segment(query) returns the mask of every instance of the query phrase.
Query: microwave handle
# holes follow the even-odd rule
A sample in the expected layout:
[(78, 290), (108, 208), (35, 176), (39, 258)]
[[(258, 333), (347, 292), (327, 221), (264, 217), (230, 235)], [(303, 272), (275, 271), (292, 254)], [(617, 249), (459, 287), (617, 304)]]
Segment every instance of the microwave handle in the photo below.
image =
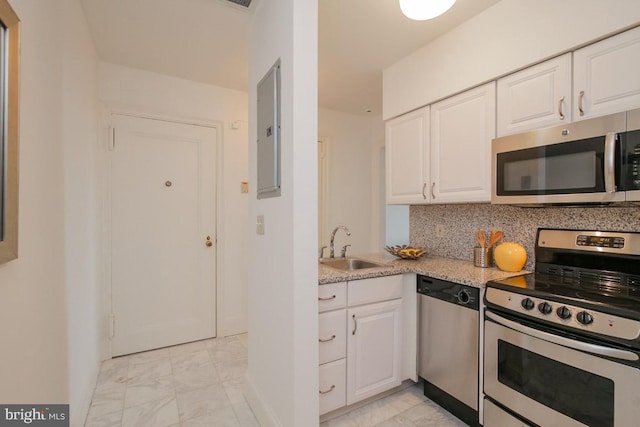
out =
[(569, 339), (564, 337), (528, 327), (519, 323), (507, 319), (495, 313), (487, 311), (485, 314), (485, 318), (492, 320), (497, 323), (522, 333), (542, 340), (589, 353), (599, 355), (606, 356), (623, 360), (638, 361), (640, 357), (636, 354), (632, 352), (603, 346)]
[(617, 133), (607, 133), (605, 138), (604, 157), (604, 171), (605, 191), (608, 193), (613, 193), (616, 191), (615, 172), (615, 158), (617, 137)]

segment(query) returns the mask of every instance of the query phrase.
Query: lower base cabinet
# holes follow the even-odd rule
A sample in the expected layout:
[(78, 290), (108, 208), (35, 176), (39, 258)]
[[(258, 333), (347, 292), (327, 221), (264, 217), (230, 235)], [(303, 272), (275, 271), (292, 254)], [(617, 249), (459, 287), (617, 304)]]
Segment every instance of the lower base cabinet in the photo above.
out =
[(347, 406), (364, 399), (375, 395), (401, 384), (401, 354), (400, 349), (401, 328), (400, 330), (402, 300), (397, 299), (390, 301), (365, 305), (349, 309), (347, 318), (352, 324), (352, 329), (347, 336)]
[[(402, 381), (402, 308), (403, 280), (401, 275), (369, 279), (365, 279), (339, 284), (330, 288), (320, 284), (319, 301), (325, 304), (320, 306), (319, 325), (319, 387), (320, 415), (360, 401), (400, 385)], [(334, 302), (346, 288), (347, 302), (338, 303)], [(326, 304), (330, 298), (332, 302), (331, 307)]]
[(340, 359), (338, 360), (321, 365), (319, 369), (319, 407), (321, 415), (344, 406), (346, 401), (346, 384), (345, 380), (346, 374), (346, 359)]

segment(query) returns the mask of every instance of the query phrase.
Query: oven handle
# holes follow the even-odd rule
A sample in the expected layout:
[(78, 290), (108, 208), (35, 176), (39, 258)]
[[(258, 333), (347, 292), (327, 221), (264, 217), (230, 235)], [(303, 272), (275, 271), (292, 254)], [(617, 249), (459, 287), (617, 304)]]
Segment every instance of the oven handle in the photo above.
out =
[(617, 134), (615, 133), (607, 133), (605, 138), (604, 161), (604, 171), (605, 191), (608, 193), (613, 193), (616, 191), (615, 172), (615, 157)]
[(512, 321), (492, 312), (486, 311), (485, 317), (492, 320), (497, 323), (525, 334), (550, 342), (567, 347), (599, 355), (630, 361), (638, 361), (640, 357), (636, 354), (632, 352), (573, 340), (564, 337), (530, 328), (519, 323)]

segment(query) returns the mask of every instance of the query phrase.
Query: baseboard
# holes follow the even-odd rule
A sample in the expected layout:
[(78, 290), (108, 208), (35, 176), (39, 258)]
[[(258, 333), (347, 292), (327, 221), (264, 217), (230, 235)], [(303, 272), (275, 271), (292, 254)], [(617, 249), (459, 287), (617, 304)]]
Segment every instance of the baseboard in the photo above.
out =
[(281, 427), (282, 425), (269, 405), (267, 405), (260, 392), (255, 387), (248, 374), (246, 377), (246, 382), (244, 393), (248, 403), (257, 419), (257, 420), (262, 427)]
[(247, 332), (247, 316), (232, 316), (224, 319), (224, 323), (217, 337), (223, 337), (241, 334)]

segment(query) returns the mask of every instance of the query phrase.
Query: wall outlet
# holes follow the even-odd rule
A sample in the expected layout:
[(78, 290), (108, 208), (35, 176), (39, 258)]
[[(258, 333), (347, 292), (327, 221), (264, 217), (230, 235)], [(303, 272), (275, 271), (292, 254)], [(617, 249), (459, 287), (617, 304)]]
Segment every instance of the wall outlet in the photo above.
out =
[(436, 235), (439, 239), (440, 238), (444, 237), (445, 232), (444, 225), (441, 224), (437, 224), (436, 227)]
[(264, 235), (264, 215), (258, 215), (257, 218), (256, 229), (256, 233), (259, 235)]

